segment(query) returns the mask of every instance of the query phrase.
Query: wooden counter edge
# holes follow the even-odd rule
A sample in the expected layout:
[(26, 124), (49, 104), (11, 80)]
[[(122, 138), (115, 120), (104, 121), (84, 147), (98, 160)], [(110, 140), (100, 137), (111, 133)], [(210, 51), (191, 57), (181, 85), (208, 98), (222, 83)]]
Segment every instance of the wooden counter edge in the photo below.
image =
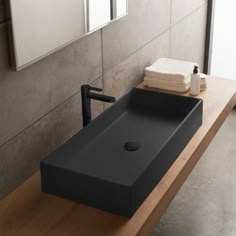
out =
[[(236, 104), (236, 91), (231, 99), (209, 131), (203, 139), (202, 139), (200, 144), (194, 152), (189, 162), (186, 164), (177, 177), (174, 182), (172, 182), (171, 186), (165, 194), (159, 203), (150, 215), (140, 230), (137, 235), (142, 236), (150, 235), (163, 214), (182, 186), (183, 185), (195, 166), (210, 143), (228, 116), (234, 108)], [(137, 87), (143, 88), (142, 83)]]
[[(114, 231), (114, 235), (126, 235), (125, 233), (129, 232), (129, 235), (141, 235), (146, 236), (150, 234), (155, 227), (161, 217), (185, 181), (200, 158), (219, 129), (225, 120), (232, 110), (236, 102), (236, 82), (235, 85), (235, 94), (233, 89), (229, 94), (231, 95), (225, 99), (224, 108), (222, 106), (216, 119), (214, 117), (214, 122), (212, 122), (210, 128), (204, 136), (196, 142), (198, 145), (194, 147), (193, 151), (190, 157), (184, 166), (180, 168), (176, 167), (178, 172), (173, 174), (174, 179), (172, 178), (167, 188), (161, 194), (160, 201), (156, 204), (152, 204), (152, 208), (150, 208), (150, 212), (148, 209), (148, 214), (144, 215), (144, 216), (140, 222), (132, 222), (132, 225), (128, 226), (129, 227), (124, 226), (125, 230), (122, 230), (118, 233)], [(18, 187), (18, 190), (30, 182), (35, 181), (35, 177), (30, 177), (23, 185)], [(143, 88), (142, 84), (137, 87)], [(141, 210), (139, 214), (140, 216), (143, 211)], [(189, 148), (191, 150), (191, 143)], [(152, 198), (156, 196), (155, 193)], [(14, 194), (15, 190), (14, 192), (10, 195)], [(3, 203), (3, 199), (1, 202)], [(116, 217), (114, 220), (116, 221)], [(225, 83), (228, 84), (229, 82)], [(13, 197), (16, 198), (16, 196)], [(1, 235), (1, 229), (0, 232)], [(113, 230), (112, 233), (113, 236)]]

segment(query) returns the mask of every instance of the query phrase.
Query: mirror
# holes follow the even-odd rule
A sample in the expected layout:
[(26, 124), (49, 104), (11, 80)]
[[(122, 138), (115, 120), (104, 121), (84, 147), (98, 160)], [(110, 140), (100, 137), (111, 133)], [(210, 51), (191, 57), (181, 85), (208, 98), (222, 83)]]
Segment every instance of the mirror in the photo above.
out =
[(13, 44), (15, 57), (15, 66), (16, 70), (20, 70), (71, 43), (88, 33), (94, 31), (123, 16), (127, 15), (127, 0), (42, 0), (38, 1), (26, 0), (10, 0), (10, 5), (12, 21)]
[(112, 19), (118, 18), (121, 17), (126, 14), (127, 10), (127, 0), (112, 0), (113, 2), (112, 15)]
[(107, 23), (112, 20), (111, 15), (111, 0), (88, 0), (88, 31), (92, 31), (98, 28), (99, 28)]
[(88, 32), (93, 31), (99, 28), (113, 20), (122, 17), (122, 16), (127, 14), (127, 0), (88, 0), (88, 12), (87, 10), (88, 16)]

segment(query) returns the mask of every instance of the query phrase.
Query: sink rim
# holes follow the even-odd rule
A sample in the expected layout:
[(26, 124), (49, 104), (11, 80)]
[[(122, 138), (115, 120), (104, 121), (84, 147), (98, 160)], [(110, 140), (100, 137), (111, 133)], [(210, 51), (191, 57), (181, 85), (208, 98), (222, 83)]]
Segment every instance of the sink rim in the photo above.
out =
[[(152, 154), (150, 162), (146, 162), (139, 174), (130, 182), (122, 182), (118, 180), (113, 179), (111, 180), (106, 177), (102, 177), (97, 174), (87, 173), (80, 170), (75, 170), (73, 167), (60, 164), (56, 163), (52, 160), (48, 158), (42, 162), (57, 168), (58, 168), (78, 174), (99, 179), (102, 181), (105, 181), (118, 184), (119, 185), (128, 187), (134, 185), (142, 174), (152, 163), (157, 157), (173, 138), (178, 131), (185, 122), (192, 114), (197, 108), (199, 104), (203, 102), (202, 99), (195, 98), (191, 97), (187, 97), (178, 95), (159, 92), (141, 89), (137, 88), (133, 88), (130, 92), (135, 91), (141, 91), (147, 93), (152, 93), (156, 95), (160, 94), (164, 96), (175, 98), (177, 97), (183, 100), (190, 100), (196, 102), (188, 113), (184, 118), (173, 131), (171, 134), (156, 151)], [(110, 107), (90, 123), (88, 126), (81, 130), (74, 136), (72, 138), (76, 136), (82, 138), (84, 134), (94, 128), (99, 121), (102, 120), (105, 115), (110, 113), (119, 102), (126, 97), (129, 93), (119, 99), (115, 104)], [(113, 126), (116, 122), (120, 120), (120, 117), (116, 117), (107, 127), (99, 133), (99, 132), (87, 143), (82, 147), (76, 152), (73, 156), (82, 154), (83, 156), (84, 149), (88, 148), (91, 144)], [(67, 142), (58, 149), (58, 150), (64, 146)], [(67, 165), (70, 161), (68, 158)], [(91, 134), (87, 134), (88, 137)], [(124, 139), (124, 144), (126, 141)], [(79, 143), (80, 139), (78, 142)]]

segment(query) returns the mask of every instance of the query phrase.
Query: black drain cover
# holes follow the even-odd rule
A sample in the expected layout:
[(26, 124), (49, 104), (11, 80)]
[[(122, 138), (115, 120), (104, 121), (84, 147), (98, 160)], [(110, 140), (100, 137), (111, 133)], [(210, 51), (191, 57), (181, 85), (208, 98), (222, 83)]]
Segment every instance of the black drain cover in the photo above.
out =
[(128, 151), (135, 151), (139, 149), (140, 148), (140, 144), (139, 144), (136, 142), (127, 142), (126, 144), (125, 142), (124, 148)]

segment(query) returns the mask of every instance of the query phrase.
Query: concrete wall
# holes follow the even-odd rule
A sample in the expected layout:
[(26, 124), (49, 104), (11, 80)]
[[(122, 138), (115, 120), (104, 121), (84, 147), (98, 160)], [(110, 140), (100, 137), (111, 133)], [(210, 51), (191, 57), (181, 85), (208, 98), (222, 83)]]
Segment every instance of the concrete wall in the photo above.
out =
[[(3, 0), (0, 0), (0, 137), (0, 199), (5, 196), (19, 185), (26, 179), (39, 169), (39, 162), (82, 128), (81, 119), (80, 86), (86, 82), (104, 88), (105, 93), (118, 97), (122, 95), (129, 89), (142, 81), (144, 67), (150, 64), (160, 57), (169, 57), (186, 60), (197, 61), (202, 67), (204, 53), (206, 18), (207, 0), (129, 0), (129, 14), (125, 17), (59, 51), (39, 62), (17, 73), (11, 70), (10, 65), (9, 48), (7, 34), (7, 25), (8, 21), (5, 16)], [(94, 117), (104, 110), (104, 105), (98, 102), (93, 104)]]

